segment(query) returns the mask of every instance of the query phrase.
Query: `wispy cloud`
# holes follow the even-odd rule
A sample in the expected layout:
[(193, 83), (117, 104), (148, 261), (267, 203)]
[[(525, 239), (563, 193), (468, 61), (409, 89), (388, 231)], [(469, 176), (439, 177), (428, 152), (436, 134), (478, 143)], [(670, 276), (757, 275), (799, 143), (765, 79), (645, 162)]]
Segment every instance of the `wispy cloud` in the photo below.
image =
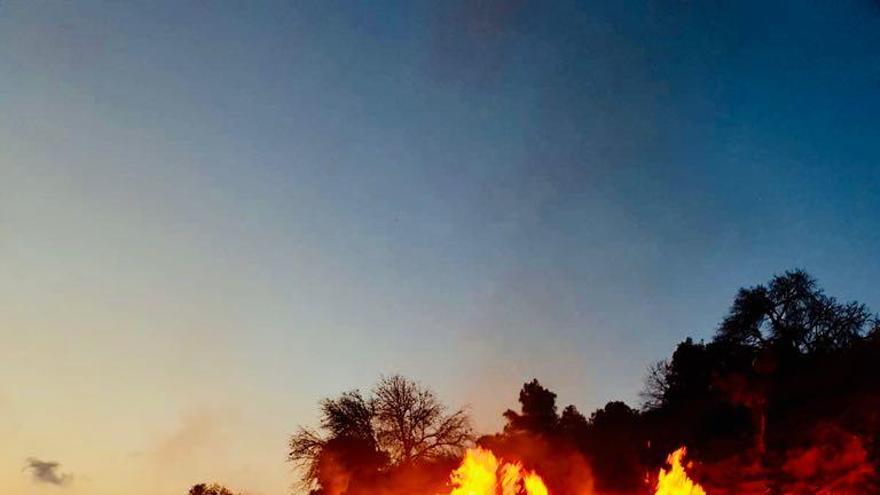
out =
[(27, 458), (26, 463), (25, 470), (30, 470), (34, 482), (39, 483), (45, 483), (60, 486), (64, 486), (72, 482), (73, 478), (72, 474), (60, 472), (60, 463), (53, 461), (45, 461), (34, 458)]

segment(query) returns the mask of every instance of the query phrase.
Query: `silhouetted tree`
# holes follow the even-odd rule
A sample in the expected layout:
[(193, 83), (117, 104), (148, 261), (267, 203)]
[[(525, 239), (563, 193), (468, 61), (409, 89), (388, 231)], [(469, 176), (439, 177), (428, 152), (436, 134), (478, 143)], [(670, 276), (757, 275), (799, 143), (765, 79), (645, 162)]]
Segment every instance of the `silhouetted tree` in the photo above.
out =
[(696, 344), (690, 337), (677, 346), (670, 361), (658, 366), (655, 370), (656, 373), (665, 373), (662, 377), (658, 376), (653, 379), (660, 383), (655, 386), (663, 392), (660, 403), (679, 402), (694, 399), (699, 399), (708, 395), (712, 384), (712, 373), (714, 364), (712, 354), (702, 342)]
[(301, 469), (301, 482), (303, 487), (310, 488), (327, 485), (339, 479), (339, 473), (369, 473), (384, 467), (388, 458), (379, 450), (373, 425), (375, 414), (375, 408), (371, 400), (364, 399), (360, 392), (356, 390), (343, 393), (336, 399), (325, 399), (320, 402), (321, 416), (320, 425), (324, 433), (308, 428), (301, 427), (290, 439), (288, 459)]
[(404, 464), (414, 462), (427, 462), (451, 456), (459, 456), (465, 447), (472, 443), (474, 437), (468, 417), (463, 409), (448, 412), (446, 407), (436, 397), (432, 391), (411, 380), (399, 375), (381, 378), (373, 391), (376, 432), (379, 445), (388, 454), (392, 464)]
[(508, 420), (504, 428), (506, 433), (520, 431), (538, 434), (549, 434), (555, 432), (559, 421), (556, 403), (556, 394), (542, 386), (536, 378), (524, 384), (519, 394), (519, 400), (521, 407), (521, 413), (510, 410), (505, 411), (503, 415)]
[(801, 270), (792, 270), (773, 278), (767, 286), (760, 285), (739, 291), (729, 313), (720, 326), (716, 338), (718, 342), (730, 342), (755, 347), (773, 346), (785, 351), (804, 353), (826, 353), (849, 347), (866, 332), (868, 324), (873, 320), (865, 305), (856, 302), (840, 303), (833, 297), (826, 296), (810, 275)]
[[(635, 493), (641, 490), (645, 472), (656, 470), (670, 451), (683, 445), (705, 466), (715, 465), (732, 492), (742, 476), (759, 475), (773, 493), (810, 493), (784, 488), (791, 479), (791, 451), (803, 454), (816, 446), (816, 438), (831, 438), (830, 452), (847, 461), (838, 465), (843, 477), (865, 457), (880, 465), (880, 366), (880, 323), (861, 303), (841, 303), (825, 294), (808, 274), (797, 269), (775, 277), (766, 284), (740, 290), (711, 341), (687, 339), (678, 344), (670, 357), (649, 367), (641, 411), (615, 400), (585, 417), (573, 405), (557, 410), (557, 395), (535, 379), (524, 384), (519, 392), (520, 411), (506, 410), (504, 432), (481, 437), (478, 444), (545, 476), (551, 493), (571, 493), (573, 475), (591, 472), (597, 489), (603, 493)], [(366, 495), (383, 492), (382, 486), (395, 487), (396, 493), (439, 493), (450, 467), (447, 462), (472, 441), (472, 432), (463, 410), (448, 411), (428, 388), (398, 375), (380, 379), (366, 397), (355, 391), (321, 401), (321, 421), (319, 430), (301, 428), (291, 439), (290, 460), (303, 468), (303, 483), (319, 495)], [(711, 482), (712, 469), (694, 471)], [(226, 493), (190, 492), (194, 495), (230, 495)], [(871, 484), (864, 493), (877, 493)]]
[(381, 471), (410, 464), (430, 463), (459, 455), (474, 440), (469, 420), (464, 410), (449, 411), (430, 390), (413, 381), (398, 375), (381, 378), (367, 399), (358, 391), (347, 392), (334, 399), (325, 399), (320, 402), (321, 412), (320, 431), (302, 427), (290, 438), (288, 459), (301, 470), (301, 483), (304, 488), (322, 491), (334, 495), (345, 492), (350, 480), (369, 478)]
[(586, 434), (588, 426), (588, 422), (584, 415), (573, 405), (569, 405), (564, 408), (558, 422), (558, 429), (560, 433), (567, 438), (576, 439)]
[(343, 393), (336, 399), (324, 399), (320, 405), (322, 413), (321, 427), (329, 432), (333, 437), (346, 437), (370, 440), (375, 438), (375, 433), (373, 422), (376, 412), (374, 402), (363, 398), (358, 390)]
[(661, 360), (654, 363), (649, 366), (643, 389), (640, 394), (644, 408), (649, 409), (660, 407), (663, 403), (669, 392), (669, 377), (671, 372), (669, 360)]
[(612, 401), (591, 414), (587, 427), (583, 434), (582, 449), (589, 459), (599, 488), (610, 491), (633, 491), (639, 488), (644, 469), (641, 463), (641, 453), (644, 446), (639, 412), (620, 401)]
[(556, 394), (542, 385), (537, 379), (524, 384), (519, 394), (520, 412), (509, 410), (504, 413), (507, 423), (502, 434), (483, 436), (478, 443), (527, 465), (541, 466), (550, 473), (550, 481), (564, 485), (564, 479), (574, 475), (563, 467), (553, 467), (556, 462), (564, 464), (573, 459), (588, 459), (596, 487), (606, 492), (632, 492), (641, 487), (644, 471), (642, 456), (645, 444), (639, 412), (620, 402), (609, 402), (605, 407), (594, 412), (588, 420), (574, 405), (567, 406), (557, 414)]
[(678, 345), (671, 359), (650, 367), (643, 396), (645, 400), (644, 428), (657, 457), (677, 444), (685, 444), (703, 460), (727, 458), (732, 455), (745, 455), (769, 469), (786, 458), (784, 452), (809, 445), (815, 429), (822, 425), (832, 424), (844, 431), (857, 432), (865, 438), (880, 438), (880, 424), (872, 413), (880, 403), (880, 345), (871, 344), (880, 334), (877, 321), (864, 305), (856, 302), (841, 303), (824, 293), (813, 278), (801, 270), (793, 270), (774, 277), (767, 284), (741, 289), (711, 342), (705, 343), (688, 339)]

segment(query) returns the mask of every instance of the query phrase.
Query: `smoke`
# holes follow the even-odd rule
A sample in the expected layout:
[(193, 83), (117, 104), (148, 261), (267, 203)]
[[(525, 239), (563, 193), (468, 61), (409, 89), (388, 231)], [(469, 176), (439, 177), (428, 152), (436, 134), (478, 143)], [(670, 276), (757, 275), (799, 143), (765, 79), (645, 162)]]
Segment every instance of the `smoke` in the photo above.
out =
[(760, 457), (754, 450), (744, 451), (740, 455), (712, 462), (697, 462), (692, 468), (695, 476), (711, 495), (762, 495), (768, 493), (781, 493), (793, 495), (871, 495), (878, 492), (876, 465), (872, 462), (864, 439), (832, 424), (820, 424), (804, 434), (803, 445), (775, 451)]
[(30, 470), (32, 475), (33, 481), (37, 483), (44, 483), (59, 486), (65, 486), (72, 482), (73, 477), (70, 473), (60, 473), (60, 463), (53, 461), (45, 461), (34, 458), (27, 458), (26, 463), (25, 470)]
[(349, 487), (351, 480), (352, 474), (333, 452), (325, 452), (321, 455), (319, 471), (319, 478), (321, 486), (325, 495), (342, 495), (346, 493)]
[(791, 493), (807, 493), (811, 487), (822, 486), (827, 493), (842, 494), (851, 494), (876, 493), (877, 474), (861, 438), (831, 425), (823, 425), (814, 432), (814, 440), (809, 447), (790, 450), (781, 470), (789, 481)]

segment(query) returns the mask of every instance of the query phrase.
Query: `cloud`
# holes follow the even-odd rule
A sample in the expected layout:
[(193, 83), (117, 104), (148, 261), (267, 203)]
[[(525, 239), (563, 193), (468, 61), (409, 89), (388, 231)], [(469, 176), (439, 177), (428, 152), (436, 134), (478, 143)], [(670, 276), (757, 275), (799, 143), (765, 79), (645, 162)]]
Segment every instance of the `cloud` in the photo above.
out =
[(60, 473), (60, 463), (52, 461), (44, 461), (34, 458), (27, 458), (26, 463), (25, 470), (30, 470), (33, 477), (33, 481), (37, 483), (44, 483), (62, 486), (69, 484), (73, 480), (73, 476), (68, 473)]

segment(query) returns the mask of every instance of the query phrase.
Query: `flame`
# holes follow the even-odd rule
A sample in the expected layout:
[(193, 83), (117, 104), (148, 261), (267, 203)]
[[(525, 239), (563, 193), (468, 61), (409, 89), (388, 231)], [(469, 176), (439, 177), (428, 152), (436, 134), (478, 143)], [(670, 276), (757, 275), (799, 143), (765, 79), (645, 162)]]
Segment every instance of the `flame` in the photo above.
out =
[[(489, 450), (479, 447), (468, 449), (459, 467), (453, 471), (450, 480), (453, 489), (446, 495), (540, 495), (549, 495), (546, 485), (541, 477), (533, 471), (524, 470), (521, 464), (513, 462), (505, 462), (497, 457)], [(683, 447), (670, 454), (667, 459), (669, 470), (661, 468), (659, 472), (655, 495), (706, 495), (705, 490), (687, 476), (683, 462), (687, 450)]]
[(659, 472), (658, 480), (655, 495), (707, 495), (703, 488), (688, 477), (682, 462), (686, 454), (686, 449), (682, 447), (668, 455), (667, 462), (670, 466), (669, 470), (661, 468)]
[(451, 480), (453, 488), (448, 495), (485, 495), (494, 494), (497, 481), (498, 460), (491, 451), (479, 448), (468, 450), (460, 466), (452, 473)]
[(517, 486), (522, 474), (522, 470), (520, 464), (505, 464), (502, 466), (501, 487), (501, 491), (502, 495), (516, 495), (517, 491)]
[(540, 476), (533, 472), (531, 472), (526, 474), (523, 480), (525, 491), (527, 495), (548, 495), (548, 491), (546, 486)]
[(467, 451), (461, 464), (451, 475), (451, 483), (453, 487), (448, 495), (494, 495), (499, 492), (503, 495), (548, 495), (548, 489), (540, 476), (532, 471), (525, 471), (519, 463), (510, 463), (501, 461), (489, 450), (477, 447)]

